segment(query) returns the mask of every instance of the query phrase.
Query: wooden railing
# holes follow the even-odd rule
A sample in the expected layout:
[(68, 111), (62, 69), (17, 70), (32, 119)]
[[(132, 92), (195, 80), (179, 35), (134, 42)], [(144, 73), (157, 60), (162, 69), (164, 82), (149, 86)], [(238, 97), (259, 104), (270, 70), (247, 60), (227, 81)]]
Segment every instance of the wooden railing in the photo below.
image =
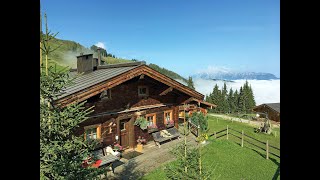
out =
[(196, 124), (194, 124), (190, 121), (188, 121), (188, 128), (192, 134), (194, 134), (197, 138), (199, 135), (199, 130), (200, 126), (199, 128)]
[[(241, 131), (235, 130), (237, 129), (229, 128), (227, 125), (227, 128), (219, 131), (218, 132), (214, 131), (214, 133), (208, 136), (210, 137), (215, 136), (213, 137), (217, 139), (224, 136), (226, 136), (226, 139), (229, 139), (229, 134), (241, 140), (241, 147), (244, 147), (244, 142), (245, 142), (254, 146), (266, 152), (266, 159), (269, 159), (269, 154), (271, 154), (279, 158), (281, 156), (273, 152), (270, 152), (270, 148), (271, 148), (280, 152), (280, 148), (274, 146), (269, 144), (268, 140), (265, 142), (264, 142), (246, 134), (245, 134), (243, 130)], [(216, 135), (219, 134), (226, 131), (227, 132), (219, 136)], [(265, 145), (265, 148), (260, 146), (258, 146), (261, 144)], [(241, 135), (241, 137), (236, 134), (232, 133), (234, 132), (239, 134)], [(228, 132), (230, 131), (228, 130), (232, 130), (233, 132)], [(248, 141), (249, 139), (254, 141)], [(256, 145), (254, 142), (257, 142)], [(245, 138), (246, 137), (248, 138)]]

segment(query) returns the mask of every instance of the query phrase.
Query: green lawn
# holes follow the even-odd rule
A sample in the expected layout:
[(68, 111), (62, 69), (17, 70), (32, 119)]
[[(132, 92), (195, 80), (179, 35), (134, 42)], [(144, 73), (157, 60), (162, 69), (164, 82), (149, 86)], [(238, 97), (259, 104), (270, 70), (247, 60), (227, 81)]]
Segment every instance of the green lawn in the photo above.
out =
[[(220, 175), (219, 179), (267, 179), (274, 179), (272, 178), (280, 179), (280, 171), (278, 168), (280, 164), (280, 159), (270, 154), (268, 161), (265, 157), (266, 152), (244, 142), (243, 148), (239, 145), (241, 140), (229, 135), (229, 140), (226, 140), (226, 135), (217, 140), (213, 138), (209, 139), (210, 143), (203, 150), (203, 158), (204, 164), (216, 166), (214, 173), (214, 177)], [(277, 137), (270, 135), (254, 133), (254, 128), (243, 123), (229, 121), (213, 117), (209, 117), (209, 125), (210, 129), (209, 132), (218, 131), (226, 128), (227, 124), (230, 127), (240, 131), (243, 130), (247, 134), (265, 142), (267, 139), (272, 146), (280, 147), (280, 129), (272, 129), (277, 131)], [(162, 167), (161, 167), (141, 178), (144, 179), (165, 179), (165, 174)], [(271, 149), (269, 150), (279, 156), (279, 151)], [(261, 147), (266, 146), (261, 144)], [(254, 142), (251, 139), (250, 142)]]
[[(280, 128), (272, 128), (273, 132), (276, 132), (276, 138), (274, 135), (270, 135), (262, 133), (255, 133), (253, 127), (248, 125), (249, 124), (234, 121), (226, 120), (217, 117), (209, 116), (208, 115), (209, 130), (209, 134), (211, 134), (215, 131), (217, 132), (221, 130), (226, 129), (227, 125), (230, 127), (239, 131), (244, 131), (244, 133), (255, 138), (264, 142), (269, 141), (269, 144), (274, 146), (280, 148)], [(240, 140), (236, 138), (229, 134), (229, 138), (238, 142), (242, 142)], [(241, 136), (240, 134), (230, 130), (229, 132), (233, 133), (239, 136)], [(227, 137), (221, 137), (224, 139)], [(220, 134), (216, 135), (219, 136), (219, 135)]]

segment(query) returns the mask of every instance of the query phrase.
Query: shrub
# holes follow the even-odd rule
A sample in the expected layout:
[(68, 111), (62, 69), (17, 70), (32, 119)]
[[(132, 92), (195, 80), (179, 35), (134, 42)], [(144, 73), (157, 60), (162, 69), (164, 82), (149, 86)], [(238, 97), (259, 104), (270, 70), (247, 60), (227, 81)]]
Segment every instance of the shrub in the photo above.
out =
[(147, 120), (143, 117), (138, 117), (134, 123), (134, 125), (140, 126), (139, 127), (143, 130), (144, 130), (148, 128), (148, 124)]
[(190, 119), (192, 123), (198, 126), (200, 126), (201, 132), (207, 132), (208, 130), (208, 117), (206, 116), (201, 112), (196, 112), (198, 113), (193, 113)]

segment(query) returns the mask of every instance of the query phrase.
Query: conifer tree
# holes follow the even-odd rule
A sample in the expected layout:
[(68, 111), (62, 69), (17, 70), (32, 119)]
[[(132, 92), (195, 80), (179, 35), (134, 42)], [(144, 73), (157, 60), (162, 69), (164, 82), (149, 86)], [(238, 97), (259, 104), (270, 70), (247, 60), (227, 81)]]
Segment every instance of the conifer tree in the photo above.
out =
[(237, 88), (234, 93), (234, 95), (233, 100), (235, 101), (233, 101), (235, 106), (234, 110), (235, 112), (239, 112), (239, 94)]
[(248, 102), (250, 110), (256, 106), (256, 104), (253, 93), (251, 85), (250, 85), (249, 89), (249, 93), (248, 96), (249, 104)]
[(217, 84), (216, 84), (213, 89), (213, 91), (211, 95), (211, 103), (215, 104), (218, 106), (212, 110), (214, 110), (214, 112), (218, 112), (220, 109), (220, 105), (221, 107), (219, 96), (220, 98), (219, 88)]
[(242, 86), (240, 88), (238, 102), (238, 111), (242, 113), (246, 111), (245, 100), (245, 96)]
[[(40, 179), (97, 179), (97, 176), (102, 173), (102, 170), (97, 168), (86, 168), (82, 167), (83, 160), (89, 156), (93, 156), (88, 152), (97, 146), (97, 141), (85, 141), (83, 135), (79, 136), (75, 136), (75, 132), (81, 122), (85, 121), (87, 119), (87, 115), (92, 112), (91, 108), (84, 109), (84, 102), (78, 104), (78, 103), (65, 107), (61, 107), (55, 104), (54, 100), (60, 95), (65, 87), (73, 81), (69, 77), (67, 68), (58, 71), (55, 67), (50, 66), (50, 68), (46, 62), (46, 69), (45, 73), (40, 73)], [(47, 62), (50, 52), (56, 50), (51, 48), (50, 41), (52, 39), (47, 27), (47, 21), (46, 24), (46, 33), (44, 36), (45, 42), (43, 42), (43, 50), (45, 52)]]
[(191, 76), (190, 75), (187, 82), (187, 86), (191, 88), (191, 89), (195, 89), (193, 80)]
[(221, 111), (224, 113), (230, 112), (229, 111), (228, 101), (227, 97), (228, 93), (226, 84), (224, 81), (224, 84), (221, 95)]
[(230, 110), (230, 113), (234, 113), (235, 111), (235, 107), (236, 109), (234, 98), (235, 98), (234, 95), (233, 90), (234, 89), (230, 88), (228, 98), (227, 102), (228, 100), (228, 106)]

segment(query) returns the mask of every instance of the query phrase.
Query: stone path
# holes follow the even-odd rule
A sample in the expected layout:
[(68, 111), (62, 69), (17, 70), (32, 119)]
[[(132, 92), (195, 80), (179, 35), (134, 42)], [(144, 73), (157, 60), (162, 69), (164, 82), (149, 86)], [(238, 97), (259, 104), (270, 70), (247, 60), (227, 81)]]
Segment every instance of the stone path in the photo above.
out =
[[(126, 180), (137, 179), (143, 176), (157, 168), (163, 164), (167, 163), (174, 160), (176, 158), (169, 151), (179, 143), (184, 141), (184, 137), (181, 136), (180, 140), (177, 139), (161, 144), (161, 148), (157, 147), (154, 142), (150, 142), (144, 146), (143, 154), (129, 160), (122, 158), (121, 157), (120, 161), (114, 164), (116, 166), (114, 173), (108, 172), (107, 178), (103, 179), (121, 179)], [(189, 144), (196, 145), (195, 137), (191, 133), (187, 137), (187, 143)]]

